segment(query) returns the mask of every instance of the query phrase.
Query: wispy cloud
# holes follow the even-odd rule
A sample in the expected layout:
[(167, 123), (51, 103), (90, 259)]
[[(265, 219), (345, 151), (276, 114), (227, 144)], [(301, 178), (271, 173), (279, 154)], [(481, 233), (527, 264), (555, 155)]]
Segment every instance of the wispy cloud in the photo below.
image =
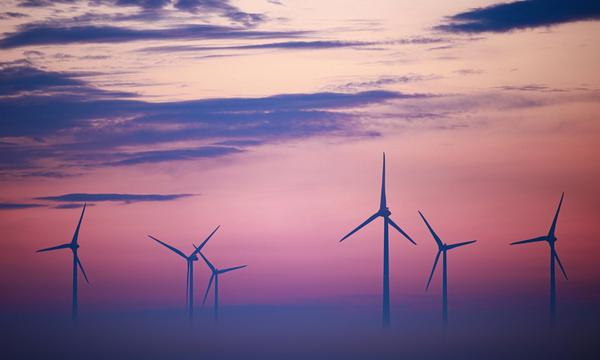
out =
[(224, 146), (205, 146), (197, 148), (154, 151), (145, 151), (137, 152), (132, 154), (122, 155), (122, 159), (106, 163), (107, 166), (124, 166), (151, 163), (158, 163), (168, 161), (193, 160), (193, 159), (217, 157), (241, 152), (244, 151), (234, 147)]
[(446, 23), (436, 27), (436, 29), (448, 32), (467, 33), (498, 32), (506, 32), (519, 29), (533, 28), (543, 26), (550, 26), (569, 22), (589, 20), (600, 20), (600, 2), (591, 0), (525, 0), (515, 2), (496, 4), (485, 7), (472, 9), (449, 17)]
[(339, 91), (356, 91), (368, 89), (374, 89), (381, 88), (395, 84), (416, 82), (420, 81), (431, 80), (440, 78), (440, 76), (433, 75), (407, 74), (406, 75), (386, 76), (382, 76), (372, 79), (368, 79), (351, 81), (340, 84), (329, 86), (326, 88)]
[(90, 85), (80, 78), (87, 76), (94, 75), (94, 73), (61, 72), (57, 72), (42, 70), (31, 66), (29, 62), (25, 61), (12, 63), (0, 63), (0, 98), (4, 96), (18, 96), (24, 94), (41, 94), (45, 95), (54, 94), (76, 94), (79, 96), (103, 96), (135, 97), (136, 94), (124, 92), (109, 92), (102, 90)]
[(12, 48), (36, 45), (61, 45), (79, 43), (118, 43), (148, 40), (174, 40), (197, 39), (267, 39), (296, 37), (304, 33), (299, 31), (269, 31), (249, 30), (244, 27), (209, 25), (205, 24), (189, 25), (160, 29), (144, 29), (121, 27), (105, 25), (89, 25), (61, 26), (53, 24), (29, 24), (21, 27), (15, 32), (5, 34), (4, 38), (0, 39), (0, 48)]
[(358, 47), (378, 44), (374, 42), (344, 41), (328, 40), (322, 40), (318, 41), (292, 41), (268, 43), (231, 46), (198, 46), (190, 45), (149, 47), (141, 49), (140, 51), (147, 52), (163, 52), (186, 51), (201, 51), (224, 50), (241, 50), (264, 49), (297, 49), (301, 50), (306, 49), (329, 49), (349, 47)]
[(42, 204), (30, 203), (0, 203), (0, 210), (12, 210), (27, 209), (40, 207), (44, 207), (47, 205)]
[(197, 195), (194, 194), (129, 194), (107, 193), (72, 193), (63, 195), (39, 197), (35, 198), (35, 200), (41, 200), (55, 202), (75, 203), (92, 202), (121, 202), (126, 204), (140, 202), (159, 202), (172, 201)]
[[(54, 209), (76, 209), (81, 208), (85, 205), (84, 204), (78, 203), (67, 203), (63, 204), (59, 204), (51, 207)], [(87, 206), (94, 206), (94, 204), (87, 204)]]
[[(0, 125), (0, 148), (0, 171), (10, 172), (12, 177), (48, 173), (55, 177), (57, 172), (65, 171), (65, 177), (71, 173), (70, 166), (79, 174), (81, 169), (106, 166), (126, 166), (227, 156), (244, 152), (246, 147), (268, 142), (287, 140), (319, 135), (358, 135), (364, 133), (359, 124), (366, 115), (356, 115), (355, 109), (394, 100), (422, 97), (426, 95), (377, 90), (347, 93), (329, 92), (282, 94), (257, 98), (222, 98), (154, 103), (132, 98), (130, 94), (100, 90), (89, 84), (83, 74), (47, 71), (18, 63), (17, 68), (0, 68), (0, 88), (5, 96), (0, 96), (0, 111), (3, 115)], [(51, 172), (45, 167), (55, 163)]]
[(163, 52), (167, 53), (178, 52), (189, 52), (206, 51), (229, 50), (281, 49), (284, 50), (316, 50), (346, 48), (364, 48), (373, 49), (369, 46), (377, 46), (404, 45), (412, 44), (414, 45), (440, 43), (449, 41), (448, 39), (433, 37), (415, 37), (410, 38), (386, 41), (344, 41), (338, 40), (284, 41), (244, 45), (226, 46), (208, 46), (186, 45), (174, 45), (156, 46), (143, 48), (137, 51), (144, 52)]
[(251, 26), (256, 24), (265, 20), (265, 15), (258, 13), (252, 13), (246, 12), (231, 4), (230, 0), (22, 0), (17, 4), (22, 7), (51, 7), (60, 4), (79, 4), (102, 5), (114, 7), (134, 7), (142, 11), (141, 12), (155, 16), (159, 16), (161, 11), (165, 11), (172, 7), (177, 10), (192, 13), (206, 13), (219, 15), (231, 21), (241, 23), (247, 26)]
[(14, 19), (19, 18), (28, 17), (28, 15), (23, 13), (17, 12), (2, 12), (4, 13), (0, 13), (0, 19)]

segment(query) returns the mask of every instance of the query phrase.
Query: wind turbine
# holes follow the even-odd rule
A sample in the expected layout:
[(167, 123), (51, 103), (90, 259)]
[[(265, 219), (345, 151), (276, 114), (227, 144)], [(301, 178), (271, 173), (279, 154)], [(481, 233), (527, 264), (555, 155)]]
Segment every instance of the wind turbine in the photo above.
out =
[(202, 305), (206, 304), (205, 303), (212, 284), (214, 279), (214, 291), (213, 289), (214, 297), (214, 317), (217, 322), (218, 320), (218, 307), (219, 309), (218, 300), (218, 293), (219, 275), (225, 273), (238, 269), (245, 268), (247, 265), (238, 266), (224, 269), (219, 269), (214, 266), (200, 251), (199, 253), (210, 269), (212, 273), (204, 297)]
[(73, 273), (72, 296), (72, 318), (75, 322), (78, 317), (78, 275), (77, 266), (80, 269), (86, 281), (89, 285), (89, 282), (87, 276), (80, 260), (78, 256), (78, 249), (80, 246), (78, 243), (78, 239), (80, 228), (86, 207), (86, 204), (84, 204), (82, 212), (71, 242), (69, 243), (47, 248), (41, 249), (35, 252), (43, 252), (56, 250), (63, 249), (71, 249), (73, 256)]
[(340, 243), (377, 218), (381, 216), (384, 220), (383, 267), (383, 288), (382, 321), (383, 327), (389, 327), (390, 323), (390, 302), (389, 279), (389, 236), (388, 225), (390, 225), (412, 243), (416, 245), (409, 235), (404, 232), (390, 217), (391, 211), (387, 208), (385, 185), (385, 153), (383, 153), (383, 158), (382, 181), (381, 189), (380, 206), (378, 210), (361, 224), (341, 239)]
[(435, 232), (426, 219), (423, 214), (419, 211), (421, 217), (425, 223), (433, 237), (438, 247), (438, 251), (435, 258), (430, 276), (427, 283), (426, 290), (428, 290), (431, 281), (439, 259), (441, 253), (443, 256), (443, 264), (442, 287), (442, 316), (444, 325), (446, 325), (448, 321), (447, 287), (447, 251), (458, 247), (474, 243), (477, 241), (475, 240), (451, 244), (443, 243), (439, 237)]
[(201, 245), (194, 250), (188, 257), (183, 252), (176, 248), (150, 235), (147, 236), (156, 241), (171, 250), (185, 259), (187, 263), (186, 284), (186, 305), (190, 319), (192, 318), (193, 314), (193, 262), (198, 260), (197, 255), (200, 251), (210, 239), (220, 226), (217, 226), (212, 232), (204, 241)]
[(550, 302), (549, 306), (551, 323), (554, 323), (556, 318), (556, 290), (555, 267), (555, 259), (558, 264), (564, 277), (568, 280), (566, 272), (555, 249), (555, 243), (557, 239), (555, 235), (556, 224), (564, 197), (564, 191), (561, 196), (559, 204), (550, 228), (548, 235), (511, 243), (510, 245), (516, 245), (537, 242), (547, 242), (550, 249)]

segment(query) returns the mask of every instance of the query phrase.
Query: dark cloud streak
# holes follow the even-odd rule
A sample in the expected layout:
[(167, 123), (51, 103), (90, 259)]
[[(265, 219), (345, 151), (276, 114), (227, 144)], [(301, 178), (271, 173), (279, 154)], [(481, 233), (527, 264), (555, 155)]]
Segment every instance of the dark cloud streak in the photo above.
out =
[(146, 202), (160, 202), (177, 200), (183, 198), (197, 196), (194, 194), (130, 194), (108, 193), (71, 193), (62, 195), (54, 196), (37, 197), (35, 200), (41, 200), (55, 202), (75, 202), (79, 203), (86, 202), (121, 202), (125, 203)]
[(210, 25), (189, 25), (160, 29), (137, 29), (124, 27), (93, 25), (63, 26), (43, 24), (30, 24), (20, 28), (15, 32), (6, 34), (4, 38), (0, 39), (0, 47), (4, 49), (36, 45), (62, 45), (80, 43), (118, 43), (147, 40), (224, 39), (261, 39), (297, 37), (305, 33), (298, 31), (265, 31), (251, 30), (241, 27)]
[(139, 152), (129, 155), (125, 155), (123, 159), (105, 164), (108, 166), (125, 166), (152, 163), (157, 163), (169, 161), (191, 160), (201, 158), (219, 157), (222, 156), (241, 152), (243, 151), (235, 147), (213, 146), (205, 146), (203, 147), (188, 149), (180, 149), (156, 151), (147, 151)]
[(222, 98), (154, 103), (130, 98), (131, 94), (106, 91), (91, 86), (82, 75), (47, 71), (17, 63), (18, 69), (0, 66), (0, 175), (12, 177), (43, 176), (55, 177), (68, 176), (93, 167), (127, 166), (220, 157), (241, 153), (248, 146), (320, 135), (365, 135), (359, 126), (360, 118), (354, 111), (358, 108), (391, 100), (420, 98), (428, 95), (410, 94), (381, 90), (349, 93), (329, 92), (284, 94), (255, 98)]
[(505, 32), (522, 29), (556, 25), (569, 22), (591, 20), (600, 20), (600, 1), (594, 0), (527, 0), (497, 4), (485, 7), (472, 9), (449, 17), (447, 23), (437, 26), (436, 29), (442, 31), (460, 33)]
[(150, 12), (159, 15), (161, 11), (172, 5), (175, 9), (191, 13), (209, 13), (218, 14), (234, 22), (242, 23), (246, 26), (252, 26), (267, 19), (263, 14), (245, 12), (231, 4), (229, 0), (91, 0), (87, 1), (83, 0), (23, 0), (17, 4), (22, 7), (50, 7), (59, 4), (65, 4), (88, 3), (92, 5), (106, 5), (116, 7), (136, 7), (142, 10), (142, 12)]
[(11, 210), (28, 209), (33, 208), (43, 207), (47, 206), (42, 204), (22, 203), (0, 203), (0, 210)]

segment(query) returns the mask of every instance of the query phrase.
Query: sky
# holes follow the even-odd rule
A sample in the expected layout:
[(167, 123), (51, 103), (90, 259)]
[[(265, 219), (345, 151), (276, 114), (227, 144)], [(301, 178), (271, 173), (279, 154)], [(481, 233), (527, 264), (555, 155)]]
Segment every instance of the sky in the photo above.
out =
[[(91, 282), (80, 286), (80, 310), (183, 308), (185, 287), (185, 261), (146, 237), (150, 234), (188, 253), (218, 225), (222, 226), (202, 252), (218, 266), (249, 265), (244, 269), (224, 275), (220, 283), (223, 305), (305, 304), (380, 305), (383, 224), (378, 220), (341, 244), (337, 241), (378, 209), (382, 152), (387, 156), (387, 195), (392, 217), (417, 243), (415, 247), (395, 232), (390, 234), (391, 304), (421, 311), (437, 311), (442, 287), (438, 272), (429, 291), (424, 290), (437, 248), (417, 212), (422, 211), (443, 240), (449, 243), (477, 239), (477, 243), (448, 253), (450, 305), (455, 308), (536, 304), (545, 313), (548, 288), (548, 250), (542, 243), (512, 248), (508, 243), (546, 234), (563, 191), (565, 198), (557, 226), (557, 249), (570, 280), (558, 276), (558, 303), (591, 306), (600, 300), (600, 231), (596, 225), (600, 212), (600, 70), (600, 6), (595, 1), (415, 1), (171, 0), (6, 0), (0, 13), (0, 239), (0, 303), (5, 311), (66, 310), (70, 302), (70, 254), (63, 252), (36, 254), (34, 250), (70, 241), (84, 201), (88, 204), (80, 234), (80, 256)], [(210, 272), (201, 262), (195, 264), (196, 288), (204, 291)]]

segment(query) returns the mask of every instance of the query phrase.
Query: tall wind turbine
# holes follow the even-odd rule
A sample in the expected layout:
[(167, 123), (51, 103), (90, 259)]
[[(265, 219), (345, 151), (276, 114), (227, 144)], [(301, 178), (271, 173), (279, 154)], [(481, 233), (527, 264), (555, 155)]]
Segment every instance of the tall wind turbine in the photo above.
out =
[(390, 303), (389, 280), (389, 236), (388, 225), (390, 225), (412, 243), (416, 245), (409, 235), (404, 232), (390, 217), (391, 213), (387, 206), (385, 186), (385, 152), (383, 156), (382, 182), (381, 189), (380, 205), (378, 210), (361, 224), (341, 239), (340, 243), (377, 218), (382, 217), (384, 221), (383, 264), (383, 290), (382, 321), (383, 327), (389, 327), (390, 323)]
[(186, 306), (188, 309), (188, 314), (191, 320), (193, 313), (193, 263), (198, 260), (197, 255), (210, 239), (220, 226), (217, 226), (213, 231), (204, 241), (201, 245), (194, 250), (190, 255), (186, 256), (183, 252), (176, 248), (152, 236), (147, 235), (152, 239), (171, 250), (185, 259), (187, 264), (186, 283)]
[(78, 241), (79, 232), (86, 207), (86, 204), (84, 204), (82, 212), (71, 242), (69, 243), (47, 248), (41, 249), (35, 252), (43, 252), (56, 250), (63, 249), (71, 249), (73, 256), (73, 272), (72, 295), (72, 318), (75, 322), (78, 317), (78, 275), (77, 266), (80, 269), (87, 283), (89, 283), (87, 276), (80, 260), (78, 256), (78, 250), (79, 246)]
[(474, 243), (477, 241), (475, 240), (451, 244), (443, 243), (439, 237), (435, 232), (426, 219), (423, 214), (419, 211), (421, 217), (425, 223), (433, 237), (438, 247), (438, 251), (435, 258), (430, 276), (427, 283), (426, 290), (428, 290), (431, 281), (439, 259), (441, 253), (443, 256), (443, 264), (442, 287), (442, 316), (444, 325), (446, 325), (448, 321), (447, 285), (447, 250)]
[(213, 289), (214, 297), (214, 317), (217, 322), (218, 320), (218, 311), (219, 307), (218, 302), (218, 297), (219, 275), (225, 273), (238, 269), (245, 268), (247, 265), (238, 266), (224, 269), (219, 269), (214, 266), (200, 251), (199, 253), (210, 269), (212, 273), (204, 297), (202, 305), (206, 304), (205, 303), (212, 284), (214, 279), (214, 291)]
[(551, 323), (554, 323), (556, 318), (556, 290), (555, 267), (555, 259), (559, 266), (566, 280), (568, 280), (566, 272), (555, 249), (555, 243), (557, 239), (555, 235), (556, 224), (564, 197), (564, 191), (561, 196), (559, 204), (550, 228), (548, 235), (511, 243), (510, 245), (516, 245), (537, 242), (547, 242), (550, 249), (550, 302), (549, 306)]

